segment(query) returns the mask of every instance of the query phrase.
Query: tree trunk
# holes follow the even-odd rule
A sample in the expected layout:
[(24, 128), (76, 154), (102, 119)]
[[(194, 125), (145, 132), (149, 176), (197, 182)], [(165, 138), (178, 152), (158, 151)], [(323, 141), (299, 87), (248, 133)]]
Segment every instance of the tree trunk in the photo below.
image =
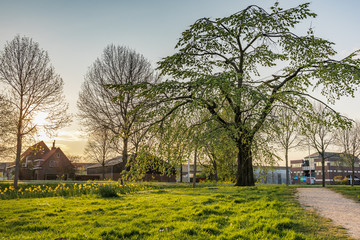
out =
[(123, 140), (123, 148), (122, 155), (123, 161), (126, 165), (127, 164), (128, 156), (128, 137), (124, 137)]
[(106, 129), (102, 130), (104, 131), (104, 136), (103, 140), (104, 140), (102, 144), (102, 163), (101, 161), (102, 167), (102, 180), (105, 180), (105, 171), (106, 155), (107, 149), (106, 149), (108, 137), (107, 131)]
[(354, 167), (355, 161), (356, 160), (352, 161), (351, 168), (352, 166), (352, 181), (351, 186), (354, 186), (355, 177), (355, 173), (354, 169), (355, 171)]
[(321, 153), (321, 156), (322, 160), (321, 158), (322, 164), (322, 187), (325, 187), (325, 158)]
[(105, 161), (103, 161), (102, 166), (102, 180), (105, 180)]
[(194, 167), (193, 180), (192, 187), (195, 188), (196, 183), (196, 179), (197, 163), (197, 149), (195, 149), (194, 158)]
[(215, 156), (214, 159), (213, 164), (214, 170), (214, 174), (215, 182), (218, 182), (218, 178), (217, 167)]
[[(128, 162), (128, 137), (124, 137), (123, 140), (123, 145), (122, 158), (124, 165), (124, 169), (123, 169), (121, 174), (120, 175), (121, 179), (121, 183), (122, 185), (125, 184), (125, 178), (123, 176), (127, 175), (125, 174), (127, 166), (129, 166), (127, 160)], [(129, 177), (130, 176), (126, 177), (129, 178)]]
[(17, 139), (17, 145), (16, 154), (15, 169), (14, 184), (14, 188), (17, 189), (18, 187), (19, 174), (20, 168), (21, 148), (22, 150), (22, 136), (18, 128)]
[[(288, 158), (288, 149), (286, 146), (285, 150), (285, 154), (286, 168), (286, 186), (290, 185), (289, 184), (289, 173)], [(311, 174), (311, 169), (310, 171), (310, 176)]]
[(183, 181), (183, 175), (182, 164), (180, 164), (180, 183), (184, 182)]
[(20, 162), (22, 147), (22, 130), (23, 108), (22, 110), (23, 100), (21, 96), (20, 105), (20, 110), (18, 122), (17, 127), (17, 143), (16, 156), (15, 165), (14, 184), (14, 188), (16, 189), (18, 188), (18, 184), (20, 167)]
[(238, 158), (237, 177), (235, 186), (255, 186), (254, 179), (252, 162), (251, 145), (251, 141), (247, 140), (241, 140), (237, 141), (238, 154)]

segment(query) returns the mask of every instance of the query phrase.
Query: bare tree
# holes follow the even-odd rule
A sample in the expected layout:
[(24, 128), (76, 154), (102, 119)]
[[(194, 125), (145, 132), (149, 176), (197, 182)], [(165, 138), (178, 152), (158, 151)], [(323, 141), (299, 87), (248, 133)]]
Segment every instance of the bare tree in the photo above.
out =
[(289, 150), (293, 148), (298, 147), (301, 142), (299, 138), (298, 131), (298, 125), (299, 117), (295, 114), (291, 108), (284, 107), (279, 109), (276, 113), (276, 122), (273, 129), (273, 133), (275, 138), (275, 143), (281, 147), (285, 152), (286, 176), (286, 185), (289, 185), (289, 163), (288, 156)]
[(11, 41), (6, 43), (4, 49), (0, 54), (0, 81), (8, 92), (7, 98), (9, 99), (9, 103), (16, 109), (17, 120), (16, 121), (16, 162), (14, 183), (14, 187), (17, 188), (19, 173), (19, 168), (23, 136), (36, 132), (39, 126), (33, 121), (35, 115), (41, 112), (47, 114), (47, 119), (48, 123), (42, 127), (50, 133), (54, 133), (54, 131), (69, 122), (69, 117), (66, 113), (68, 106), (63, 95), (63, 81), (60, 76), (56, 74), (54, 69), (50, 64), (50, 60), (46, 51), (39, 48), (39, 44), (33, 41), (31, 38), (17, 36)]
[(113, 133), (108, 129), (107, 128), (103, 128), (96, 131), (95, 131), (90, 134), (87, 144), (85, 148), (85, 154), (88, 158), (101, 164), (102, 166), (102, 179), (105, 179), (105, 164), (108, 159), (115, 157), (116, 153), (115, 143), (112, 140)]
[(66, 154), (67, 157), (71, 163), (79, 163), (83, 162), (83, 156), (79, 155)]
[(335, 134), (335, 141), (337, 145), (341, 147), (344, 154), (344, 158), (346, 162), (351, 165), (352, 175), (352, 180), (351, 185), (354, 186), (355, 172), (355, 164), (358, 160), (358, 158), (360, 155), (360, 121), (355, 121), (357, 122), (354, 122), (351, 128), (338, 129)]
[[(142, 120), (140, 115), (141, 111), (140, 107), (143, 103), (143, 99), (138, 98), (132, 91), (123, 91), (119, 97), (119, 91), (106, 87), (109, 85), (115, 85), (130, 86), (134, 84), (147, 83), (155, 82), (152, 68), (149, 62), (140, 54), (125, 47), (110, 45), (104, 49), (102, 57), (97, 59), (90, 68), (87, 74), (79, 96), (78, 105), (80, 119), (87, 127), (86, 131), (91, 131), (98, 128), (107, 128), (122, 139), (122, 150), (123, 160), (126, 162), (131, 142), (131, 138), (143, 128), (136, 127)], [(134, 142), (142, 141), (138, 139)], [(138, 133), (135, 137), (139, 137)]]
[[(303, 122), (304, 126), (303, 130), (303, 134), (307, 137), (311, 146), (316, 149), (319, 154), (321, 158), (322, 168), (322, 186), (325, 187), (325, 157), (327, 148), (332, 144), (334, 140), (334, 136), (333, 131), (335, 125), (331, 124), (332, 121), (330, 113), (329, 115), (330, 110), (323, 105), (318, 105), (314, 106), (314, 111), (311, 117), (315, 121), (309, 122)], [(310, 177), (311, 175), (311, 168), (310, 171)]]

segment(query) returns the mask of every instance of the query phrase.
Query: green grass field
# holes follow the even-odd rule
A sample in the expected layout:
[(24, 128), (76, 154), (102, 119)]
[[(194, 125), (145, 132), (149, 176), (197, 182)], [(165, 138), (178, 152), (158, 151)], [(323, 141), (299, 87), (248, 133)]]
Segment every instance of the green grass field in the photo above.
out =
[(124, 194), (114, 198), (102, 198), (96, 195), (85, 195), (74, 197), (53, 197), (0, 200), (0, 239), (327, 239), (351, 239), (344, 235), (342, 228), (331, 226), (327, 220), (319, 217), (312, 212), (303, 210), (294, 198), (295, 189), (282, 186), (246, 187), (241, 188), (230, 186), (204, 186), (194, 189), (188, 187), (175, 185), (176, 186), (161, 186), (161, 188), (128, 194)]

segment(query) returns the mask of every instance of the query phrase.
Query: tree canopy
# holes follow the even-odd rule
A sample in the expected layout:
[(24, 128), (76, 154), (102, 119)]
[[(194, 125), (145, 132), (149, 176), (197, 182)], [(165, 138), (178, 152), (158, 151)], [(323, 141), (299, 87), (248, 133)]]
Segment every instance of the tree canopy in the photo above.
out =
[[(241, 186), (254, 185), (253, 168), (253, 154), (257, 139), (261, 140), (262, 129), (273, 121), (271, 117), (275, 108), (281, 105), (291, 108), (311, 108), (312, 102), (316, 98), (309, 93), (309, 89), (317, 89), (326, 97), (329, 102), (333, 102), (342, 96), (352, 96), (359, 82), (360, 73), (359, 69), (360, 63), (356, 52), (341, 60), (332, 59), (336, 53), (333, 47), (334, 43), (316, 36), (311, 28), (302, 36), (295, 34), (294, 29), (300, 22), (308, 18), (316, 17), (316, 14), (310, 11), (308, 3), (284, 10), (276, 2), (269, 12), (257, 5), (252, 5), (227, 17), (213, 19), (207, 18), (200, 18), (184, 32), (175, 47), (177, 51), (174, 55), (163, 58), (158, 64), (162, 75), (166, 76), (168, 80), (144, 89), (143, 94), (150, 96), (156, 96), (160, 104), (167, 106), (167, 110), (163, 115), (162, 120), (175, 112), (185, 109), (189, 111), (206, 110), (209, 114), (209, 120), (216, 121), (234, 142), (237, 149), (237, 176), (236, 185)], [(333, 112), (335, 118), (340, 116)]]

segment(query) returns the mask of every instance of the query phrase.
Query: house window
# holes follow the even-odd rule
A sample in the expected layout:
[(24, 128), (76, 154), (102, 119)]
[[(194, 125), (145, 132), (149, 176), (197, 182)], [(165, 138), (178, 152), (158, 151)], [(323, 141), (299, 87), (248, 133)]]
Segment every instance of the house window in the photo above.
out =
[(49, 165), (49, 167), (55, 167), (55, 161), (54, 160), (50, 160)]
[(60, 153), (57, 153), (57, 158), (60, 158)]

